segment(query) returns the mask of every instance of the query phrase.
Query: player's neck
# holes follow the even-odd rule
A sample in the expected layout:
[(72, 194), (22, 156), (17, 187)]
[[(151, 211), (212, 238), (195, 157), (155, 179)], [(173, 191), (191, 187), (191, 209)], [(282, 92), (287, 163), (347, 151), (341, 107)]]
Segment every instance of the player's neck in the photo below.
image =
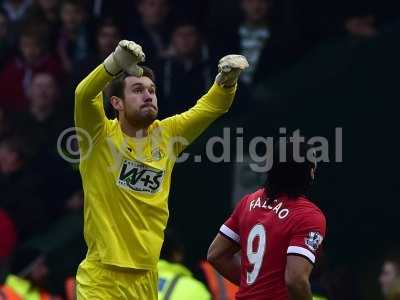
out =
[(131, 124), (125, 119), (122, 119), (119, 121), (122, 132), (128, 136), (134, 138), (142, 138), (147, 136), (148, 134), (148, 127), (136, 126), (135, 126)]

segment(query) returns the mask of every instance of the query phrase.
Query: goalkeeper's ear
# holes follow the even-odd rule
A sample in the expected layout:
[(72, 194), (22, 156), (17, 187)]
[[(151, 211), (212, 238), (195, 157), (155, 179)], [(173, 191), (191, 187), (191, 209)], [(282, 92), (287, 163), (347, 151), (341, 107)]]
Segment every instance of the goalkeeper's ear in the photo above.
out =
[(113, 78), (113, 79), (108, 85), (105, 91), (109, 99), (110, 104), (112, 107), (114, 111), (115, 116), (118, 118), (119, 111), (120, 111), (124, 108), (124, 104), (123, 100), (124, 96), (125, 80), (125, 78), (129, 76), (130, 75), (124, 72), (121, 72), (120, 74)]
[(122, 98), (115, 96), (111, 96), (110, 98), (110, 102), (112, 106), (117, 112), (125, 110), (124, 109), (124, 102)]

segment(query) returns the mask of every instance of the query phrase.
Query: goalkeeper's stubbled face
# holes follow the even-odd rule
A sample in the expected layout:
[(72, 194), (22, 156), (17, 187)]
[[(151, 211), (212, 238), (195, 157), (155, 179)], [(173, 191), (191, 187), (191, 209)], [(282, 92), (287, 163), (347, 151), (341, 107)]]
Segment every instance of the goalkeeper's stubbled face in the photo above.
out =
[(155, 84), (151, 79), (145, 76), (139, 77), (130, 76), (125, 79), (124, 92), (124, 110), (123, 112), (128, 122), (134, 126), (147, 127), (157, 118), (158, 110)]

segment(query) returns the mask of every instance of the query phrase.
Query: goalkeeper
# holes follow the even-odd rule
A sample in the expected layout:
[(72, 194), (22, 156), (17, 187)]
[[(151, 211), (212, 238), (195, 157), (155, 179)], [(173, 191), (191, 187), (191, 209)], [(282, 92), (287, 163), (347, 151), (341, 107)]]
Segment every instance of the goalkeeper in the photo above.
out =
[[(183, 151), (184, 147), (195, 139), (215, 120), (229, 109), (234, 97), (238, 78), (241, 71), (248, 66), (246, 59), (239, 55), (228, 55), (220, 60), (219, 69), (215, 82), (208, 92), (188, 111), (160, 121), (156, 120), (158, 110), (153, 71), (137, 64), (144, 62), (145, 56), (141, 47), (133, 42), (122, 40), (112, 54), (77, 86), (75, 93), (75, 125), (90, 134), (91, 142), (81, 136), (79, 143), (81, 155), (80, 170), (85, 194), (84, 209), (84, 234), (88, 249), (87, 255), (77, 270), (77, 299), (124, 299), (157, 300), (157, 264), (163, 240), (163, 234), (169, 215), (167, 202), (169, 193), (172, 171), (176, 156)], [(111, 104), (118, 114), (116, 119), (108, 120), (104, 114), (102, 90), (110, 83)], [(188, 143), (170, 143), (176, 137)]]

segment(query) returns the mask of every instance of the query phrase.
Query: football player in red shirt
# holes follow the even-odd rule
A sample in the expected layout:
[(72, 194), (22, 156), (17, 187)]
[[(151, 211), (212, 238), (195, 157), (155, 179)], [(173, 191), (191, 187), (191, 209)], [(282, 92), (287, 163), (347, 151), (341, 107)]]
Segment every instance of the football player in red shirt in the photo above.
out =
[[(311, 146), (301, 142), (287, 141), (284, 147), (274, 146), (274, 159), (264, 187), (244, 197), (237, 205), (233, 213), (223, 225), (211, 245), (208, 252), (208, 260), (223, 276), (239, 286), (239, 290), (236, 296), (236, 300), (312, 300), (309, 277), (320, 250), (320, 246), (325, 234), (326, 224), (324, 215), (319, 208), (308, 199), (306, 195), (314, 179), (316, 167), (315, 153)], [(279, 151), (286, 155), (285, 161), (278, 156)], [(301, 158), (306, 158), (301, 162)]]

